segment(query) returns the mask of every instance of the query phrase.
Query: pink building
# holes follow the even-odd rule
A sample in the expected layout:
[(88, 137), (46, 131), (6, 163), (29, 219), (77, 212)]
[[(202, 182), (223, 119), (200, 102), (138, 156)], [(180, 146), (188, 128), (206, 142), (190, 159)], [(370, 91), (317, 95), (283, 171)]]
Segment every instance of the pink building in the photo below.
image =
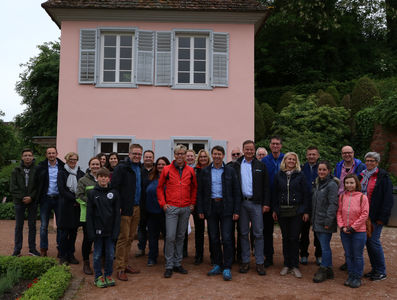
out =
[(268, 10), (256, 0), (186, 1), (170, 0), (166, 1), (152, 0), (140, 1), (112, 0), (106, 1), (49, 0), (41, 5), (61, 29), (61, 49), (57, 141), (57, 146), (61, 155), (69, 151), (79, 151), (81, 166), (86, 167), (89, 158), (100, 152), (108, 153), (114, 151), (127, 156), (129, 143), (140, 143), (145, 149), (152, 149), (158, 157), (163, 155), (172, 158), (173, 148), (177, 143), (183, 143), (196, 150), (203, 148), (209, 149), (215, 145), (223, 145), (229, 156), (231, 147), (240, 146), (244, 139), (254, 139), (254, 36), (268, 16)]

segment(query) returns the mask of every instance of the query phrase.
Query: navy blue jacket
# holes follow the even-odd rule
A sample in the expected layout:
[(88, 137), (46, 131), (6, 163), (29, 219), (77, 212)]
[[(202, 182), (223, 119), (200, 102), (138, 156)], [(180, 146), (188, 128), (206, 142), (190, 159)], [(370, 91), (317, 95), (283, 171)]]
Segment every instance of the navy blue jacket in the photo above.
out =
[[(237, 176), (233, 167), (224, 164), (224, 171), (222, 175), (223, 214), (225, 216), (229, 216), (240, 213), (240, 204), (241, 198), (240, 185)], [(211, 198), (212, 186), (212, 180), (211, 169), (213, 164), (210, 164), (209, 166), (201, 170), (199, 179), (197, 201), (197, 213), (201, 214), (202, 212), (207, 217), (211, 215), (213, 202)]]
[(311, 193), (312, 193), (312, 189), (318, 176), (318, 162), (311, 168), (309, 163), (307, 162), (301, 167), (306, 179), (308, 191)]

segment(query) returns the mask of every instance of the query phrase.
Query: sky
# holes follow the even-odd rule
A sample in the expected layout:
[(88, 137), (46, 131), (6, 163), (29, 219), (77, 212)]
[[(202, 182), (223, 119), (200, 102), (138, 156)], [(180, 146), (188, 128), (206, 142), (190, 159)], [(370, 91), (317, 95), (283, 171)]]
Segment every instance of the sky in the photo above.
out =
[(60, 30), (41, 6), (45, 0), (16, 0), (12, 1), (2, 1), (2, 16), (0, 19), (0, 34), (2, 41), (0, 48), (0, 110), (4, 112), (5, 116), (0, 116), (3, 121), (12, 121), (16, 115), (24, 111), (24, 107), (21, 103), (22, 99), (15, 91), (16, 82), (19, 81), (19, 74), (23, 72), (24, 68), (19, 65), (29, 61), (29, 58), (36, 56), (39, 52), (37, 45), (41, 45), (45, 42), (56, 41), (60, 36)]

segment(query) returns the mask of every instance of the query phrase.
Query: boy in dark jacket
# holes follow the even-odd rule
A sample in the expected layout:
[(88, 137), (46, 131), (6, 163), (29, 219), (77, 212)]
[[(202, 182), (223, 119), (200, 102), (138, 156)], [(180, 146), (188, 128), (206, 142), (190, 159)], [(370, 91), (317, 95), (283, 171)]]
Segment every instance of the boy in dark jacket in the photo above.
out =
[[(105, 168), (101, 168), (97, 173), (97, 184), (95, 188), (88, 193), (87, 212), (87, 217), (86, 219), (88, 236), (90, 240), (94, 241), (93, 263), (95, 275), (94, 283), (97, 287), (104, 288), (108, 286), (114, 286), (116, 281), (112, 278), (113, 268), (114, 248), (120, 229), (120, 207), (119, 198), (117, 190), (109, 188), (110, 172)], [(105, 252), (104, 277), (102, 275), (102, 250), (104, 246)]]

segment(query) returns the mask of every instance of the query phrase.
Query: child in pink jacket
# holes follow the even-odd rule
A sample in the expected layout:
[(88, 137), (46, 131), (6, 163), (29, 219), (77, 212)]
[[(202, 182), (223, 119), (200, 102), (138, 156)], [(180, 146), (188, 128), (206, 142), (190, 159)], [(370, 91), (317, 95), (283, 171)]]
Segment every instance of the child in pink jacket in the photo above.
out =
[(354, 174), (349, 174), (343, 179), (345, 192), (340, 195), (339, 200), (339, 205), (337, 213), (337, 222), (340, 229), (342, 243), (345, 251), (345, 255), (348, 269), (348, 278), (344, 284), (353, 288), (358, 288), (361, 284), (361, 279), (364, 267), (364, 263), (363, 252), (367, 237), (366, 230), (366, 221), (368, 217), (369, 209), (368, 199), (361, 191), (361, 185), (356, 175)]

